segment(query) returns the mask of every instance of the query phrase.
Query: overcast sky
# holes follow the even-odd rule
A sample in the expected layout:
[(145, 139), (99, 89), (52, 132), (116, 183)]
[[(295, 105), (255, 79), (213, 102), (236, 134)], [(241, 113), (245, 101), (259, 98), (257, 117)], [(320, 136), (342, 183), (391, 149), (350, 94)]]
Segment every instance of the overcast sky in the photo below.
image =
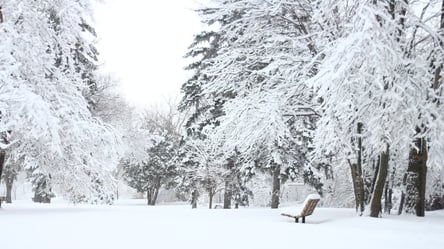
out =
[(144, 0), (104, 0), (96, 8), (95, 18), (97, 30), (99, 34), (99, 42), (98, 46), (101, 60), (104, 64), (104, 69), (118, 77), (122, 84), (122, 91), (131, 103), (141, 106), (161, 102), (166, 98), (178, 96), (181, 84), (187, 79), (189, 72), (182, 70), (187, 63), (183, 56), (196, 33), (200, 31), (202, 26), (196, 13), (191, 11), (199, 6), (197, 0), (158, 0), (154, 1)]

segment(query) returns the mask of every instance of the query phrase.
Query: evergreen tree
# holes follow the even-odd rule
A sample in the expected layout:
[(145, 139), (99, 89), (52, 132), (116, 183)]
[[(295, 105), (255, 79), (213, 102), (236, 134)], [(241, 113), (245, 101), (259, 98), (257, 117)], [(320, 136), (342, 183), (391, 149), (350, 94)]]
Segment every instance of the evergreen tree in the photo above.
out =
[[(314, 115), (311, 99), (312, 93), (302, 82), (313, 70), (305, 70), (314, 55), (315, 49), (308, 35), (311, 9), (309, 2), (296, 1), (283, 4), (272, 1), (215, 1), (216, 6), (210, 18), (218, 20), (228, 16), (237, 17), (227, 20), (220, 28), (220, 39), (224, 42), (216, 57), (210, 59), (207, 67), (203, 69), (209, 80), (203, 90), (211, 97), (228, 91), (236, 94), (225, 102), (223, 108), (224, 115), (217, 118), (218, 126), (207, 132), (213, 143), (223, 145), (222, 154), (228, 155), (237, 150), (242, 154), (243, 164), (252, 166), (243, 169), (257, 169), (269, 172), (273, 177), (272, 207), (277, 208), (279, 204), (280, 185), (287, 178), (301, 177), (305, 167), (308, 167), (307, 154), (309, 150), (307, 144), (310, 140), (306, 137), (310, 116)], [(294, 43), (294, 37), (301, 37), (301, 43)]]
[(130, 187), (132, 187), (141, 193), (146, 193), (147, 201), (148, 205), (155, 205), (161, 187), (169, 187), (177, 175), (177, 169), (175, 161), (177, 146), (174, 141), (169, 140), (169, 138), (156, 138), (152, 140), (153, 145), (147, 150), (147, 157), (145, 160), (133, 162), (130, 158), (123, 162), (124, 178)]
[[(228, 91), (217, 93), (204, 93), (205, 86), (210, 82), (211, 77), (202, 71), (209, 66), (209, 60), (216, 57), (224, 42), (221, 39), (221, 32), (216, 30), (209, 31), (203, 31), (195, 37), (185, 57), (192, 58), (197, 60), (189, 65), (186, 69), (194, 72), (194, 75), (186, 82), (182, 86), (183, 97), (179, 105), (179, 110), (189, 115), (185, 125), (186, 135), (183, 141), (183, 169), (188, 172), (197, 171), (210, 168), (220, 167), (220, 165), (208, 165), (209, 161), (206, 158), (204, 163), (200, 158), (193, 158), (195, 148), (208, 145), (208, 141), (202, 141), (208, 139), (206, 130), (213, 129), (219, 125), (218, 118), (224, 115), (223, 107), (225, 102), (229, 99), (233, 98), (236, 94), (232, 91)], [(205, 185), (204, 189), (208, 192), (211, 200), (215, 193), (220, 190), (219, 181), (222, 178), (221, 174), (212, 176), (207, 174), (203, 181), (201, 176), (198, 177), (188, 173), (187, 180), (182, 179), (182, 191), (188, 192), (197, 193), (197, 186), (201, 186)], [(203, 22), (209, 26), (217, 24), (222, 26), (230, 20), (238, 18), (237, 15), (229, 15), (212, 19), (212, 15), (218, 10), (211, 8), (198, 9), (198, 13), (203, 17)], [(224, 202), (224, 206), (229, 207), (228, 203), (231, 202), (230, 186), (234, 183), (229, 182), (236, 177), (233, 173), (240, 174), (239, 170), (232, 170), (230, 176), (225, 178), (226, 180), (224, 189), (226, 197)], [(217, 156), (210, 152), (207, 156)], [(208, 159), (212, 163), (217, 160), (213, 159)], [(218, 157), (227, 157), (219, 153)], [(227, 164), (221, 167), (229, 167)], [(188, 189), (191, 185), (193, 189)], [(211, 76), (213, 78), (218, 76)], [(202, 163), (206, 165), (199, 165)]]
[(163, 187), (167, 188), (174, 187), (176, 178), (179, 173), (178, 164), (179, 140), (178, 129), (179, 125), (182, 121), (180, 117), (173, 108), (173, 104), (170, 104), (168, 112), (154, 111), (147, 111), (142, 118), (136, 133), (131, 139), (128, 152), (121, 163), (124, 171), (123, 178), (128, 184), (139, 192), (147, 194), (148, 205), (155, 205), (160, 188)]

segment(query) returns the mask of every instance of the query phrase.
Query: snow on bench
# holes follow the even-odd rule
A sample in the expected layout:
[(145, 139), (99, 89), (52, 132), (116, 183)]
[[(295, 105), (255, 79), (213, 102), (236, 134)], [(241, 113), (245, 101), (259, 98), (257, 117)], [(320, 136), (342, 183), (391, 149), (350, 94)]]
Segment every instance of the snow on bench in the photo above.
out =
[(289, 218), (294, 218), (296, 223), (298, 223), (300, 217), (301, 219), (302, 217), (302, 223), (305, 223), (305, 217), (311, 215), (312, 215), (313, 212), (317, 205), (320, 200), (320, 196), (316, 194), (312, 194), (308, 196), (304, 202), (302, 211), (297, 214), (293, 214), (281, 213), (282, 216), (291, 217)]

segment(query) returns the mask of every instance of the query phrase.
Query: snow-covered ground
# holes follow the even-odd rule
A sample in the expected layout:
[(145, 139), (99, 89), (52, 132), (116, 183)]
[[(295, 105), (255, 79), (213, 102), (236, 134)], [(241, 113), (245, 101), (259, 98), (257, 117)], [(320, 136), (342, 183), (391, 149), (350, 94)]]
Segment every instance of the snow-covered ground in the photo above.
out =
[(307, 224), (296, 223), (291, 219), (279, 215), (282, 210), (273, 210), (266, 208), (247, 208), (235, 210), (214, 209), (210, 211), (204, 207), (194, 210), (188, 205), (163, 205), (152, 207), (146, 206), (144, 200), (118, 202), (112, 206), (73, 205), (62, 203), (46, 205), (18, 201), (14, 204), (4, 205), (0, 212), (0, 248), (5, 249), (121, 249), (188, 248), (199, 249), (238, 248), (265, 249), (304, 248), (343, 249), (352, 248), (367, 249), (365, 248), (443, 249), (444, 211), (429, 212), (425, 218), (419, 218), (412, 216), (386, 216), (380, 219), (365, 217), (357, 217), (353, 209), (317, 208), (312, 216), (307, 217)]

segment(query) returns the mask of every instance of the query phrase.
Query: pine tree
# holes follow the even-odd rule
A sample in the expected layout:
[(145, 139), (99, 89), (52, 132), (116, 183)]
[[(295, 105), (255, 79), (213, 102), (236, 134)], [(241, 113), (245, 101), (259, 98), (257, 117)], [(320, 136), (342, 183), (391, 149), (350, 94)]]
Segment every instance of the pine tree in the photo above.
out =
[(147, 151), (147, 158), (138, 162), (134, 162), (130, 159), (123, 162), (124, 178), (130, 187), (134, 188), (141, 193), (146, 193), (148, 205), (155, 205), (161, 187), (168, 187), (169, 184), (172, 184), (178, 172), (174, 161), (177, 151), (177, 145), (175, 141), (167, 137), (160, 137), (152, 139), (153, 144)]
[(145, 111), (138, 125), (131, 130), (136, 130), (135, 134), (130, 137), (128, 142), (129, 146), (129, 150), (122, 160), (123, 176), (128, 185), (134, 188), (141, 193), (146, 193), (148, 205), (155, 205), (161, 187), (170, 188), (174, 187), (176, 178), (179, 173), (178, 165), (179, 139), (178, 130), (182, 120), (180, 116), (174, 108), (172, 103), (169, 103), (169, 110), (166, 112), (157, 110)]
[[(302, 83), (313, 69), (306, 70), (316, 50), (312, 40), (307, 36), (309, 32), (311, 7), (309, 2), (301, 1), (282, 4), (274, 1), (215, 1), (217, 5), (211, 18), (218, 19), (233, 15), (237, 18), (229, 19), (219, 28), (220, 38), (224, 42), (216, 57), (210, 59), (207, 67), (202, 70), (208, 76), (209, 82), (204, 87), (204, 92), (216, 96), (221, 93), (230, 92), (236, 93), (223, 106), (224, 115), (218, 118), (218, 126), (208, 132), (210, 139), (215, 143), (223, 144), (223, 154), (229, 154), (237, 150), (242, 154), (243, 164), (254, 165), (252, 169), (258, 169), (271, 174), (273, 179), (272, 200), (272, 207), (277, 208), (279, 204), (280, 185), (285, 179), (298, 175), (302, 177), (303, 170), (308, 164), (307, 158), (308, 150), (306, 132), (310, 122), (310, 116), (314, 115), (311, 99), (311, 90)], [(301, 38), (301, 43), (292, 42), (295, 37)]]
[[(223, 107), (226, 100), (232, 98), (236, 95), (231, 91), (207, 94), (202, 91), (210, 80), (209, 76), (202, 71), (208, 67), (209, 60), (216, 57), (224, 42), (221, 39), (221, 32), (212, 30), (214, 31), (203, 31), (195, 37), (185, 57), (192, 58), (197, 60), (189, 65), (186, 69), (194, 72), (194, 75), (186, 82), (182, 86), (182, 90), (183, 96), (179, 108), (183, 113), (187, 113), (189, 117), (185, 124), (186, 132), (186, 137), (183, 142), (184, 150), (184, 169), (186, 171), (193, 171), (208, 167), (215, 167), (215, 165), (199, 165), (199, 158), (191, 158), (190, 156), (194, 154), (190, 148), (195, 147), (197, 143), (201, 143), (206, 144), (206, 141), (198, 141), (208, 139), (205, 130), (212, 129), (218, 126), (218, 118), (224, 115)], [(199, 9), (198, 12), (203, 18), (203, 22), (209, 26), (215, 24), (224, 25), (227, 21), (237, 17), (232, 15), (214, 18), (210, 17), (215, 13), (216, 9), (211, 8)], [(228, 207), (231, 200), (230, 188), (231, 184), (230, 180), (235, 178), (234, 173), (240, 173), (236, 170), (232, 170), (230, 176), (226, 178), (224, 191), (226, 196), (223, 206)], [(211, 198), (215, 194), (218, 183), (208, 178), (204, 188), (208, 191)], [(201, 185), (196, 182), (203, 183), (202, 179), (193, 179), (189, 179), (182, 181), (182, 185), (186, 185), (190, 184), (196, 188)], [(192, 190), (188, 189), (186, 192), (190, 191), (196, 193), (197, 189)], [(229, 167), (227, 164), (222, 167)], [(187, 170), (186, 167), (192, 167)], [(213, 176), (219, 178), (222, 176)], [(186, 144), (192, 144), (191, 146)]]

